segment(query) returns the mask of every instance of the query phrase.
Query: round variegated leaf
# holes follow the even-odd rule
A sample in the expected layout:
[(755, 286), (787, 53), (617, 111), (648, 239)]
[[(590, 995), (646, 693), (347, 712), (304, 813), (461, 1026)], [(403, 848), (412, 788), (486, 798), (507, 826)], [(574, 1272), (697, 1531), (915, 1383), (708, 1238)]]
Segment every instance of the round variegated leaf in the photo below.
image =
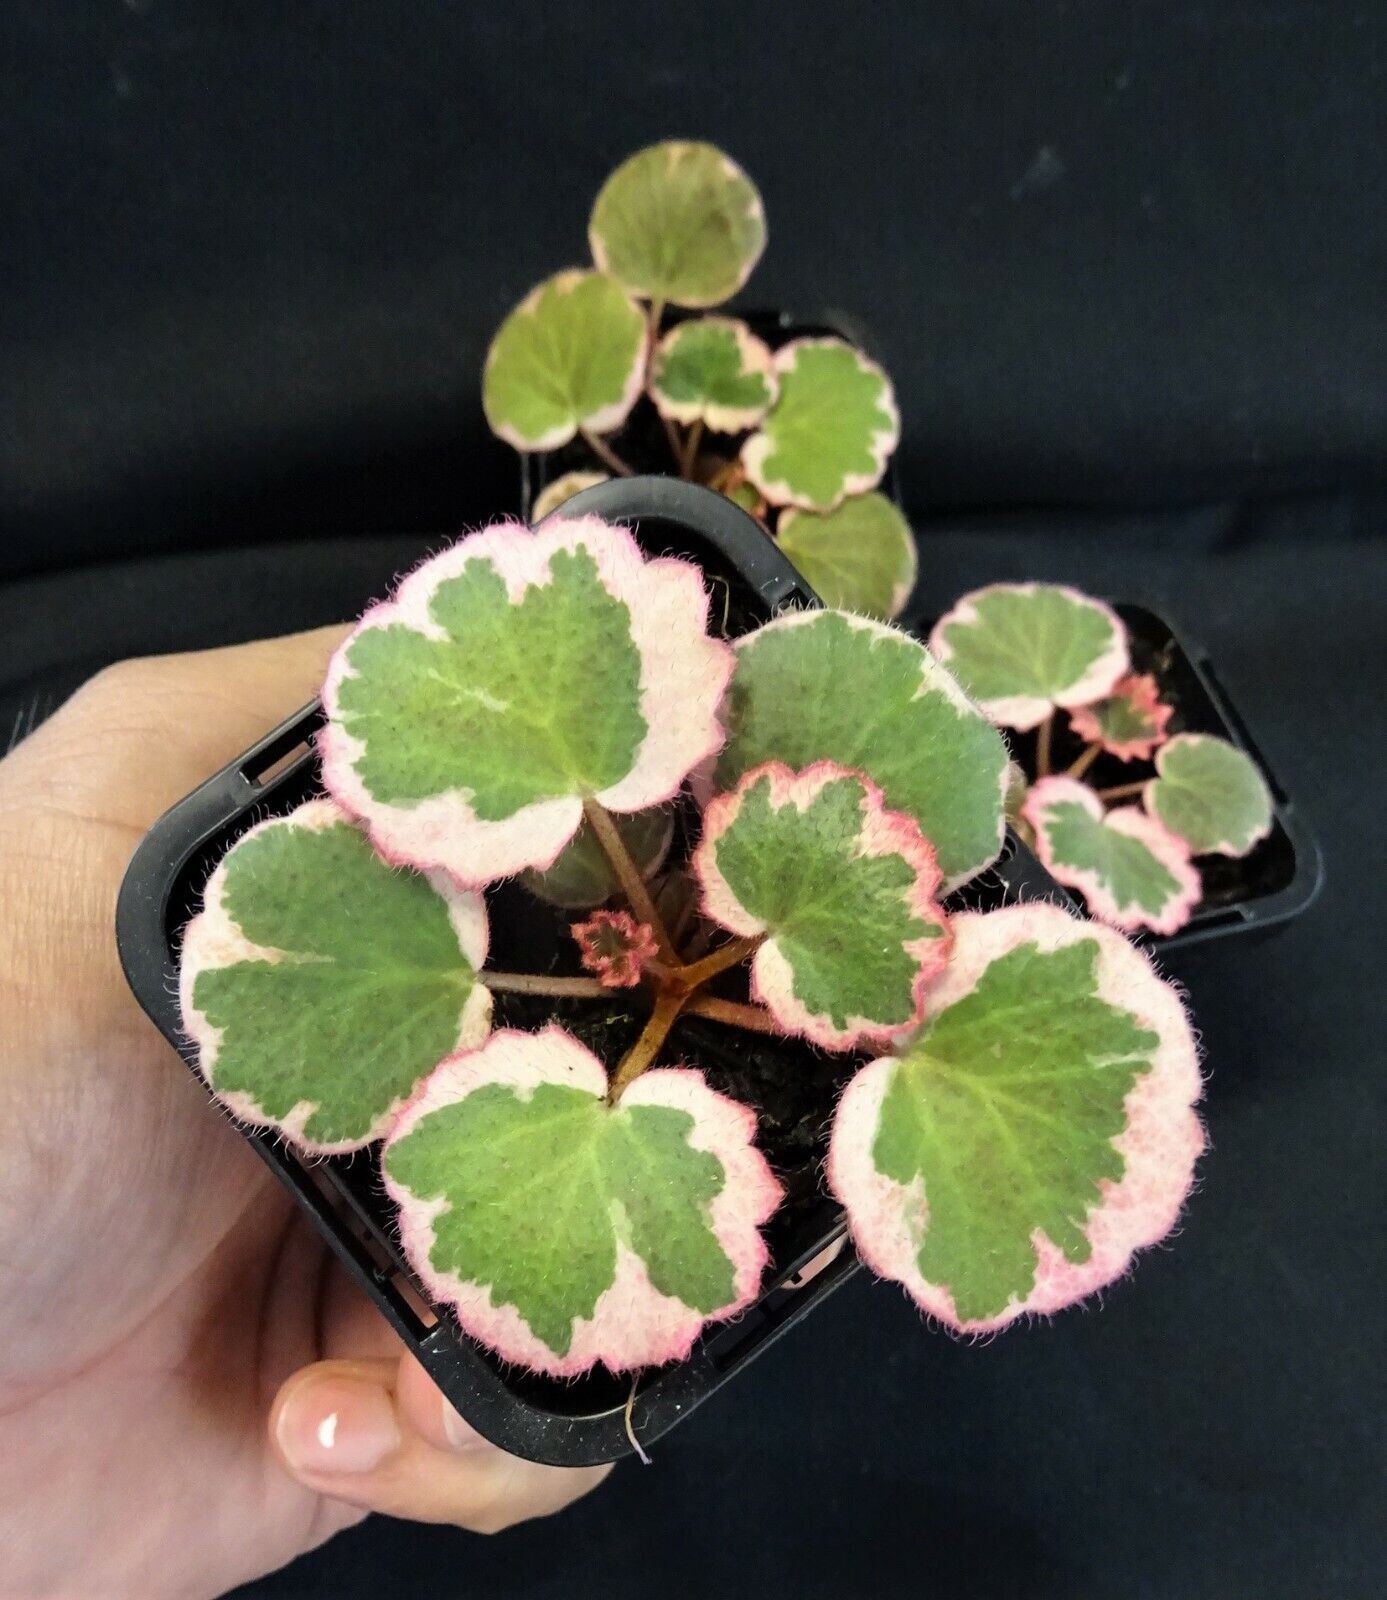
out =
[(955, 675), (964, 688), (995, 722), (1023, 731), (1036, 727), (1056, 708), (1086, 705), (1108, 694), (1129, 669), (1127, 634), (1121, 621), (1109, 607), (1075, 590), (1057, 584), (994, 584), (964, 596), (937, 624), (930, 637), (931, 650)]
[(1235, 857), (1244, 855), (1271, 831), (1273, 816), (1272, 797), (1263, 776), (1251, 758), (1227, 741), (1211, 735), (1181, 734), (1170, 740), (1155, 755), (1158, 777), (1147, 785), (1142, 798), (1147, 811), (1198, 854), (1214, 853)]
[(520, 451), (549, 451), (566, 444), (580, 430), (601, 435), (622, 425), (642, 390), (647, 328), (641, 311), (616, 283), (599, 273), (568, 270), (540, 284), (504, 321), (487, 354), (483, 377), (483, 407), (491, 430)]
[[(539, 898), (565, 909), (584, 909), (601, 904), (617, 892), (618, 885), (606, 854), (585, 821), (551, 866), (545, 872), (530, 868), (520, 877), (524, 887)], [(649, 879), (664, 862), (673, 834), (673, 811), (665, 806), (614, 818), (626, 848), (643, 876)]]
[(1087, 743), (1099, 745), (1105, 752), (1122, 761), (1149, 760), (1156, 747), (1165, 741), (1167, 725), (1174, 709), (1160, 701), (1157, 683), (1152, 676), (1131, 674), (1120, 679), (1106, 697), (1086, 706), (1073, 709), (1070, 717), (1072, 732)]
[(789, 509), (780, 516), (776, 535), (781, 548), (827, 606), (891, 621), (903, 609), (917, 578), (916, 548), (911, 529), (897, 506), (877, 490), (845, 499), (835, 510), (823, 513)]
[(1123, 806), (1105, 814), (1102, 803), (1088, 786), (1067, 777), (1051, 777), (1036, 782), (1021, 811), (1034, 830), (1037, 854), (1056, 881), (1083, 894), (1094, 915), (1125, 931), (1149, 930), (1168, 935), (1184, 925), (1201, 895), (1201, 880), (1184, 842), (1136, 806)]
[(730, 790), (745, 772), (769, 760), (798, 769), (823, 759), (863, 773), (882, 790), (886, 806), (911, 816), (934, 848), (947, 887), (953, 888), (990, 864), (1001, 850), (1008, 753), (1002, 738), (919, 643), (896, 629), (842, 612), (810, 611), (785, 615), (736, 641), (737, 663), (727, 711), (730, 738), (716, 769), (716, 787)]
[(847, 1086), (835, 1118), (828, 1165), (829, 1184), (846, 1209), (857, 1250), (874, 1272), (902, 1283), (920, 1306), (952, 1327), (976, 1333), (996, 1329), (1026, 1313), (1051, 1314), (1123, 1276), (1134, 1254), (1169, 1233), (1188, 1194), (1205, 1136), (1193, 1107), (1201, 1091), (1195, 1039), (1176, 993), (1120, 934), (1041, 903), (954, 918), (955, 946), (948, 970), (928, 992), (926, 1024), (899, 1056), (872, 1061)]
[(598, 1060), (563, 1029), (551, 1027), (537, 1034), (497, 1031), (482, 1049), (445, 1061), (402, 1115), (384, 1150), (385, 1184), (398, 1206), (405, 1255), (434, 1298), (452, 1306), (466, 1331), (505, 1358), (556, 1376), (573, 1376), (601, 1363), (617, 1372), (683, 1358), (703, 1326), (741, 1311), (757, 1294), (768, 1255), (759, 1231), (780, 1200), (780, 1189), (754, 1143), (753, 1112), (712, 1091), (695, 1070), (659, 1069), (643, 1073), (611, 1108), (606, 1074)]
[(700, 422), (714, 432), (735, 433), (754, 426), (764, 415), (778, 392), (771, 351), (743, 322), (731, 318), (707, 317), (680, 323), (663, 337), (652, 358), (649, 390), (658, 412), (669, 420), (687, 425)]
[(609, 480), (609, 474), (595, 471), (574, 470), (551, 480), (535, 498), (531, 510), (531, 523), (538, 523), (577, 494)]
[(733, 665), (729, 647), (707, 636), (708, 597), (697, 567), (676, 559), (645, 560), (630, 533), (591, 517), (553, 520), (537, 531), (505, 523), (470, 536), (408, 575), (391, 601), (370, 611), (333, 658), (323, 695), (329, 718), (320, 740), (324, 779), (335, 798), (365, 822), (382, 854), (418, 867), (445, 867), (461, 883), (479, 885), (530, 867), (548, 869), (579, 827), (586, 796), (619, 813), (643, 810), (672, 798), (691, 769), (718, 748), (723, 735), (716, 715)]
[(701, 142), (669, 141), (638, 151), (613, 172), (600, 190), (589, 221), (589, 238), (595, 263), (632, 293), (658, 303), (705, 309), (723, 302), (743, 286), (765, 247), (766, 229), (761, 197), (743, 170), (714, 146)]
[(747, 475), (772, 504), (828, 511), (848, 497), (877, 487), (899, 439), (899, 415), (891, 382), (883, 370), (859, 351), (836, 337), (798, 339), (783, 346), (774, 359), (780, 394), (759, 430), (743, 444), (741, 458)]
[(481, 896), (455, 888), (449, 880), (395, 871), (376, 856), (362, 832), (329, 800), (316, 800), (251, 829), (224, 857), (206, 886), (203, 908), (185, 930), (181, 953), (180, 992), (184, 1029), (197, 1047), (198, 1068), (219, 1098), (249, 1123), (281, 1129), (303, 1148), (322, 1153), (357, 1149), (383, 1134), (403, 1101), (446, 1055), (482, 1042), (490, 1025), (491, 997), (476, 977), (487, 953), (487, 917)]
[(692, 860), (706, 915), (738, 935), (763, 938), (752, 959), (752, 992), (786, 1030), (834, 1050), (889, 1038), (920, 1020), (926, 983), (943, 968), (949, 945), (947, 926), (934, 898), (941, 879), (933, 851), (912, 818), (885, 808), (879, 788), (861, 775), (823, 760), (798, 773), (774, 761), (746, 773), (732, 792), (714, 799), (705, 812), (702, 838)]

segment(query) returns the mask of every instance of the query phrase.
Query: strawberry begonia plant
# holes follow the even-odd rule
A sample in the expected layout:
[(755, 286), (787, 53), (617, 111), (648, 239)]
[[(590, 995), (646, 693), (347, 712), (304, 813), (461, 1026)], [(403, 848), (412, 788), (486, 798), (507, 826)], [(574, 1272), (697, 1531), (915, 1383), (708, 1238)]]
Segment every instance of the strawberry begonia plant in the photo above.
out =
[(584, 488), (634, 470), (627, 439), (643, 447), (646, 419), (656, 452), (638, 470), (669, 471), (719, 490), (761, 520), (826, 603), (885, 620), (900, 614), (916, 579), (913, 535), (897, 507), (878, 487), (899, 440), (900, 422), (892, 382), (877, 364), (840, 337), (799, 337), (773, 350), (744, 320), (715, 309), (744, 287), (766, 244), (763, 201), (749, 178), (729, 157), (705, 142), (670, 141), (641, 150), (610, 175), (596, 199), (588, 228), (593, 268), (565, 269), (538, 286), (507, 316), (489, 348), (483, 375), (483, 408), (492, 431), (521, 452), (552, 452), (581, 440), (580, 462), (550, 481), (531, 507), (536, 521)]
[[(709, 597), (695, 565), (644, 556), (629, 533), (595, 519), (557, 517), (535, 532), (513, 523), (474, 533), (412, 573), (345, 641), (330, 666), (320, 749), (326, 795), (249, 830), (218, 865), (182, 944), (181, 1005), (205, 1080), (236, 1115), (325, 1155), (376, 1145), (404, 1250), (419, 1279), (471, 1335), (505, 1358), (558, 1377), (682, 1358), (702, 1330), (755, 1299), (769, 1259), (762, 1232), (782, 1189), (758, 1143), (757, 1108), (715, 1091), (670, 1039), (683, 1014), (762, 1036), (805, 1039), (845, 1063), (826, 1173), (864, 1258), (951, 1327), (981, 1330), (1074, 1301), (1114, 1279), (1176, 1220), (1202, 1146), (1195, 1043), (1178, 997), (1120, 935), (1046, 904), (950, 914), (940, 898), (987, 868), (1002, 847), (1009, 761), (1002, 737), (921, 644), (885, 625), (837, 610), (786, 614), (729, 644), (711, 633)], [(571, 917), (570, 970), (500, 971), (489, 959), (490, 902), (509, 878)], [(621, 1059), (603, 1061), (560, 1023), (491, 1029), (494, 996), (603, 1007), (624, 995), (647, 1019)], [(1053, 702), (1082, 682), (1100, 691), (1094, 660), (1124, 668), (1105, 613), (1083, 610), (1085, 642), (1014, 685), (998, 678), (991, 700)], [(1154, 803), (1234, 840), (1184, 762), (1174, 762)], [(613, 235), (606, 256), (633, 274), (642, 258)], [(700, 258), (696, 278), (710, 293), (728, 280)], [(684, 280), (664, 261), (664, 290)]]
[[(1062, 585), (993, 584), (964, 596), (932, 630), (931, 647), (994, 723), (1017, 734), (1035, 732), (1028, 770), (1015, 766), (1007, 810), (1057, 881), (1081, 893), (1094, 915), (1122, 930), (1172, 934), (1187, 922), (1203, 891), (1196, 856), (1244, 856), (1269, 834), (1274, 820), (1271, 792), (1248, 754), (1217, 735), (1170, 731), (1175, 705), (1163, 701), (1155, 676), (1131, 671), (1129, 632), (1115, 612), (1098, 601)], [(1084, 781), (1100, 757), (1147, 768), (1145, 775), (1099, 789)], [(1068, 733), (1083, 745), (1063, 772), (1051, 770), (1055, 733), (1059, 716), (1068, 718)]]

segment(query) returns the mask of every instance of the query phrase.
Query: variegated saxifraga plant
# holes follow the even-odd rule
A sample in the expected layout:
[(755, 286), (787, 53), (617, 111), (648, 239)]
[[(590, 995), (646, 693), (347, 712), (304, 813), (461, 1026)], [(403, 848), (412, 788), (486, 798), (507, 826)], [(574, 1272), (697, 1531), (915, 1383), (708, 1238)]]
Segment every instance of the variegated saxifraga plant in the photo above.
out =
[[(1006, 808), (1056, 880), (1083, 895), (1092, 914), (1120, 930), (1168, 935), (1183, 927), (1202, 897), (1202, 883), (1195, 856), (1244, 856), (1271, 832), (1274, 806), (1266, 782), (1250, 757), (1227, 740), (1205, 733), (1169, 731), (1176, 707), (1164, 701), (1155, 677), (1131, 671), (1128, 631), (1111, 608), (1071, 588), (1039, 583), (989, 585), (965, 596), (937, 623), (930, 647), (995, 724), (1018, 733), (1036, 732), (1029, 772), (1015, 763)], [(1119, 762), (1144, 764), (1149, 775), (1099, 789), (1083, 780), (1104, 756)], [(1063, 772), (1052, 771), (1053, 730), (1061, 711), (1082, 748)]]
[(827, 605), (882, 620), (899, 616), (917, 579), (914, 535), (896, 505), (878, 489), (899, 439), (900, 423), (893, 386), (882, 368), (840, 337), (796, 337), (773, 351), (742, 319), (715, 309), (744, 287), (766, 244), (765, 212), (755, 185), (731, 159), (707, 143), (671, 140), (642, 150), (618, 167), (600, 188), (587, 233), (594, 268), (564, 270), (533, 289), (504, 321), (485, 357), (483, 407), (491, 430), (522, 453), (566, 452), (568, 468), (552, 478), (531, 507), (536, 522), (586, 487), (633, 471), (631, 444), (642, 452), (641, 470), (673, 472), (718, 490), (762, 522)]
[[(426, 562), (363, 619), (334, 656), (323, 693), (322, 796), (249, 830), (216, 867), (182, 945), (184, 1023), (209, 1087), (235, 1115), (319, 1155), (375, 1148), (408, 1261), (432, 1297), (500, 1357), (564, 1378), (602, 1365), (622, 1372), (682, 1358), (705, 1327), (741, 1312), (760, 1292), (781, 1184), (758, 1140), (757, 1109), (711, 1087), (681, 1017), (834, 1053), (845, 1069), (825, 1173), (864, 1259), (952, 1328), (981, 1330), (1074, 1301), (1110, 1282), (1175, 1222), (1202, 1146), (1195, 1041), (1177, 995), (1119, 934), (1049, 905), (949, 914), (943, 898), (997, 859), (1014, 772), (1001, 734), (923, 645), (886, 624), (836, 609), (785, 614), (729, 644), (714, 634), (703, 575), (687, 561), (646, 557), (625, 529), (561, 514), (539, 529), (494, 525)], [(988, 666), (987, 699), (1031, 708), (1126, 667), (1107, 612), (1062, 595), (1083, 636), (1013, 683), (977, 639), (945, 639), (946, 654)], [(569, 956), (531, 972), (499, 970), (488, 957), (489, 913), (503, 880), (571, 918)], [(1247, 830), (1210, 803), (1197, 746), (1163, 765), (1151, 803), (1230, 843)], [(555, 1018), (589, 1002), (595, 1017), (626, 1007), (640, 1033), (620, 1058), (603, 1061)], [(517, 995), (538, 1025), (492, 1027), (493, 998)], [(635, 275), (641, 259), (612, 238), (608, 257)], [(1138, 839), (1086, 814), (1088, 832)], [(1130, 718), (1102, 712), (1129, 744)]]

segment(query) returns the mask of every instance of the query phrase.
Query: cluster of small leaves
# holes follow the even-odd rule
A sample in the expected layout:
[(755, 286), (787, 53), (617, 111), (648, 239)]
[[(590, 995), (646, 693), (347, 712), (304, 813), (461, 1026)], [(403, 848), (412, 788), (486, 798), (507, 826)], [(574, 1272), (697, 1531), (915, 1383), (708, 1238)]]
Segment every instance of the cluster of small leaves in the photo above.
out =
[[(377, 1145), (405, 1252), (423, 1286), (473, 1335), (506, 1358), (563, 1377), (603, 1364), (621, 1371), (683, 1357), (708, 1323), (737, 1314), (758, 1294), (768, 1257), (761, 1231), (781, 1193), (756, 1139), (756, 1111), (718, 1093), (666, 1043), (681, 1011), (806, 1040), (855, 1061), (836, 1119), (827, 1174), (864, 1257), (951, 1325), (976, 1329), (1072, 1301), (1109, 1281), (1174, 1221), (1201, 1145), (1193, 1039), (1178, 1000), (1122, 938), (1052, 908), (948, 917), (940, 897), (988, 867), (1001, 846), (1011, 766), (1002, 736), (921, 644), (891, 627), (841, 610), (784, 614), (729, 646), (710, 636), (706, 585), (689, 562), (644, 556), (629, 533), (593, 518), (557, 517), (536, 530), (505, 523), (471, 535), (409, 575), (337, 650), (323, 691), (322, 774), (328, 795), (250, 830), (219, 864), (184, 938), (181, 978), (184, 1023), (210, 1087), (239, 1116), (325, 1155)], [(620, 1062), (602, 1062), (564, 1028), (491, 1031), (492, 994), (508, 989), (649, 1006), (646, 1029)], [(488, 965), (488, 895), (512, 876), (549, 903), (575, 911), (570, 971), (515, 974)], [(1173, 760), (1154, 783), (1152, 806), (1221, 828), (1187, 762)], [(1091, 662), (1057, 649), (1031, 681), (997, 684), (997, 699), (1055, 694), (1091, 676)], [(603, 258), (630, 275), (645, 270), (615, 230)], [(749, 1003), (706, 987), (744, 964)], [(672, 838), (672, 803), (702, 817)], [(1079, 654), (1106, 648), (1096, 624)]]
[(711, 144), (673, 140), (641, 150), (613, 172), (597, 196), (588, 227), (593, 267), (564, 271), (536, 287), (505, 320), (486, 355), (483, 406), (492, 431), (522, 452), (552, 452), (581, 437), (592, 464), (560, 474), (538, 496), (531, 512), (536, 522), (613, 472), (629, 471), (624, 434), (638, 404), (659, 415), (669, 457), (651, 465), (714, 487), (763, 523), (827, 605), (883, 620), (899, 615), (916, 580), (913, 533), (894, 504), (877, 490), (900, 435), (893, 385), (881, 367), (837, 337), (796, 338), (774, 350), (741, 319), (724, 313), (697, 315), (720, 306), (744, 286), (766, 243), (762, 198), (743, 170)]
[[(1244, 856), (1269, 834), (1274, 820), (1271, 794), (1255, 762), (1233, 743), (1208, 733), (1170, 730), (1175, 710), (1153, 675), (1132, 671), (1127, 628), (1109, 606), (1064, 586), (1031, 583), (992, 585), (964, 596), (934, 628), (930, 646), (994, 723), (1018, 733), (1037, 733), (1023, 748), (1032, 757), (1008, 795), (1008, 811), (1058, 882), (1081, 893), (1093, 914), (1123, 931), (1171, 934), (1187, 922), (1203, 893), (1196, 856)], [(1051, 770), (1059, 713), (1067, 716), (1069, 737), (1083, 746), (1064, 771)], [(1118, 783), (1094, 784), (1092, 773), (1122, 773)]]

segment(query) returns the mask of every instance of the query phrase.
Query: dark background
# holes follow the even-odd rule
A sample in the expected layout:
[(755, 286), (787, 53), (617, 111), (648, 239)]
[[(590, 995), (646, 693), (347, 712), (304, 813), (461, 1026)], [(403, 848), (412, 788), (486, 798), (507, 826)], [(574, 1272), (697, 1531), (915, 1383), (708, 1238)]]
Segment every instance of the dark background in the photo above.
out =
[(706, 1596), (1351, 1597), (1380, 1595), (1384, 1562), (1384, 1154), (1382, 743), (1387, 643), (1387, 9), (1374, 4), (1104, 4), (551, 6), (11, 0), (0, 17), (0, 396), (0, 733), (21, 732), (93, 668), (124, 654), (238, 639), (349, 615), (441, 534), (515, 507), (515, 462), (482, 431), (477, 369), (495, 323), (534, 281), (584, 256), (586, 211), (605, 172), (634, 147), (666, 135), (713, 138), (749, 168), (767, 200), (771, 243), (746, 298), (812, 313), (836, 306), (866, 321), (901, 393), (905, 495), (920, 536), (924, 610), (992, 577), (1061, 578), (1164, 610), (1203, 644), (1324, 847), (1329, 883), (1317, 905), (1271, 942), (1205, 944), (1172, 959), (1205, 1033), (1212, 1152), (1180, 1238), (1094, 1307), (975, 1346), (928, 1332), (897, 1291), (859, 1280), (657, 1450), (568, 1517), (489, 1540), (374, 1521), (256, 1588), (255, 1595)]

